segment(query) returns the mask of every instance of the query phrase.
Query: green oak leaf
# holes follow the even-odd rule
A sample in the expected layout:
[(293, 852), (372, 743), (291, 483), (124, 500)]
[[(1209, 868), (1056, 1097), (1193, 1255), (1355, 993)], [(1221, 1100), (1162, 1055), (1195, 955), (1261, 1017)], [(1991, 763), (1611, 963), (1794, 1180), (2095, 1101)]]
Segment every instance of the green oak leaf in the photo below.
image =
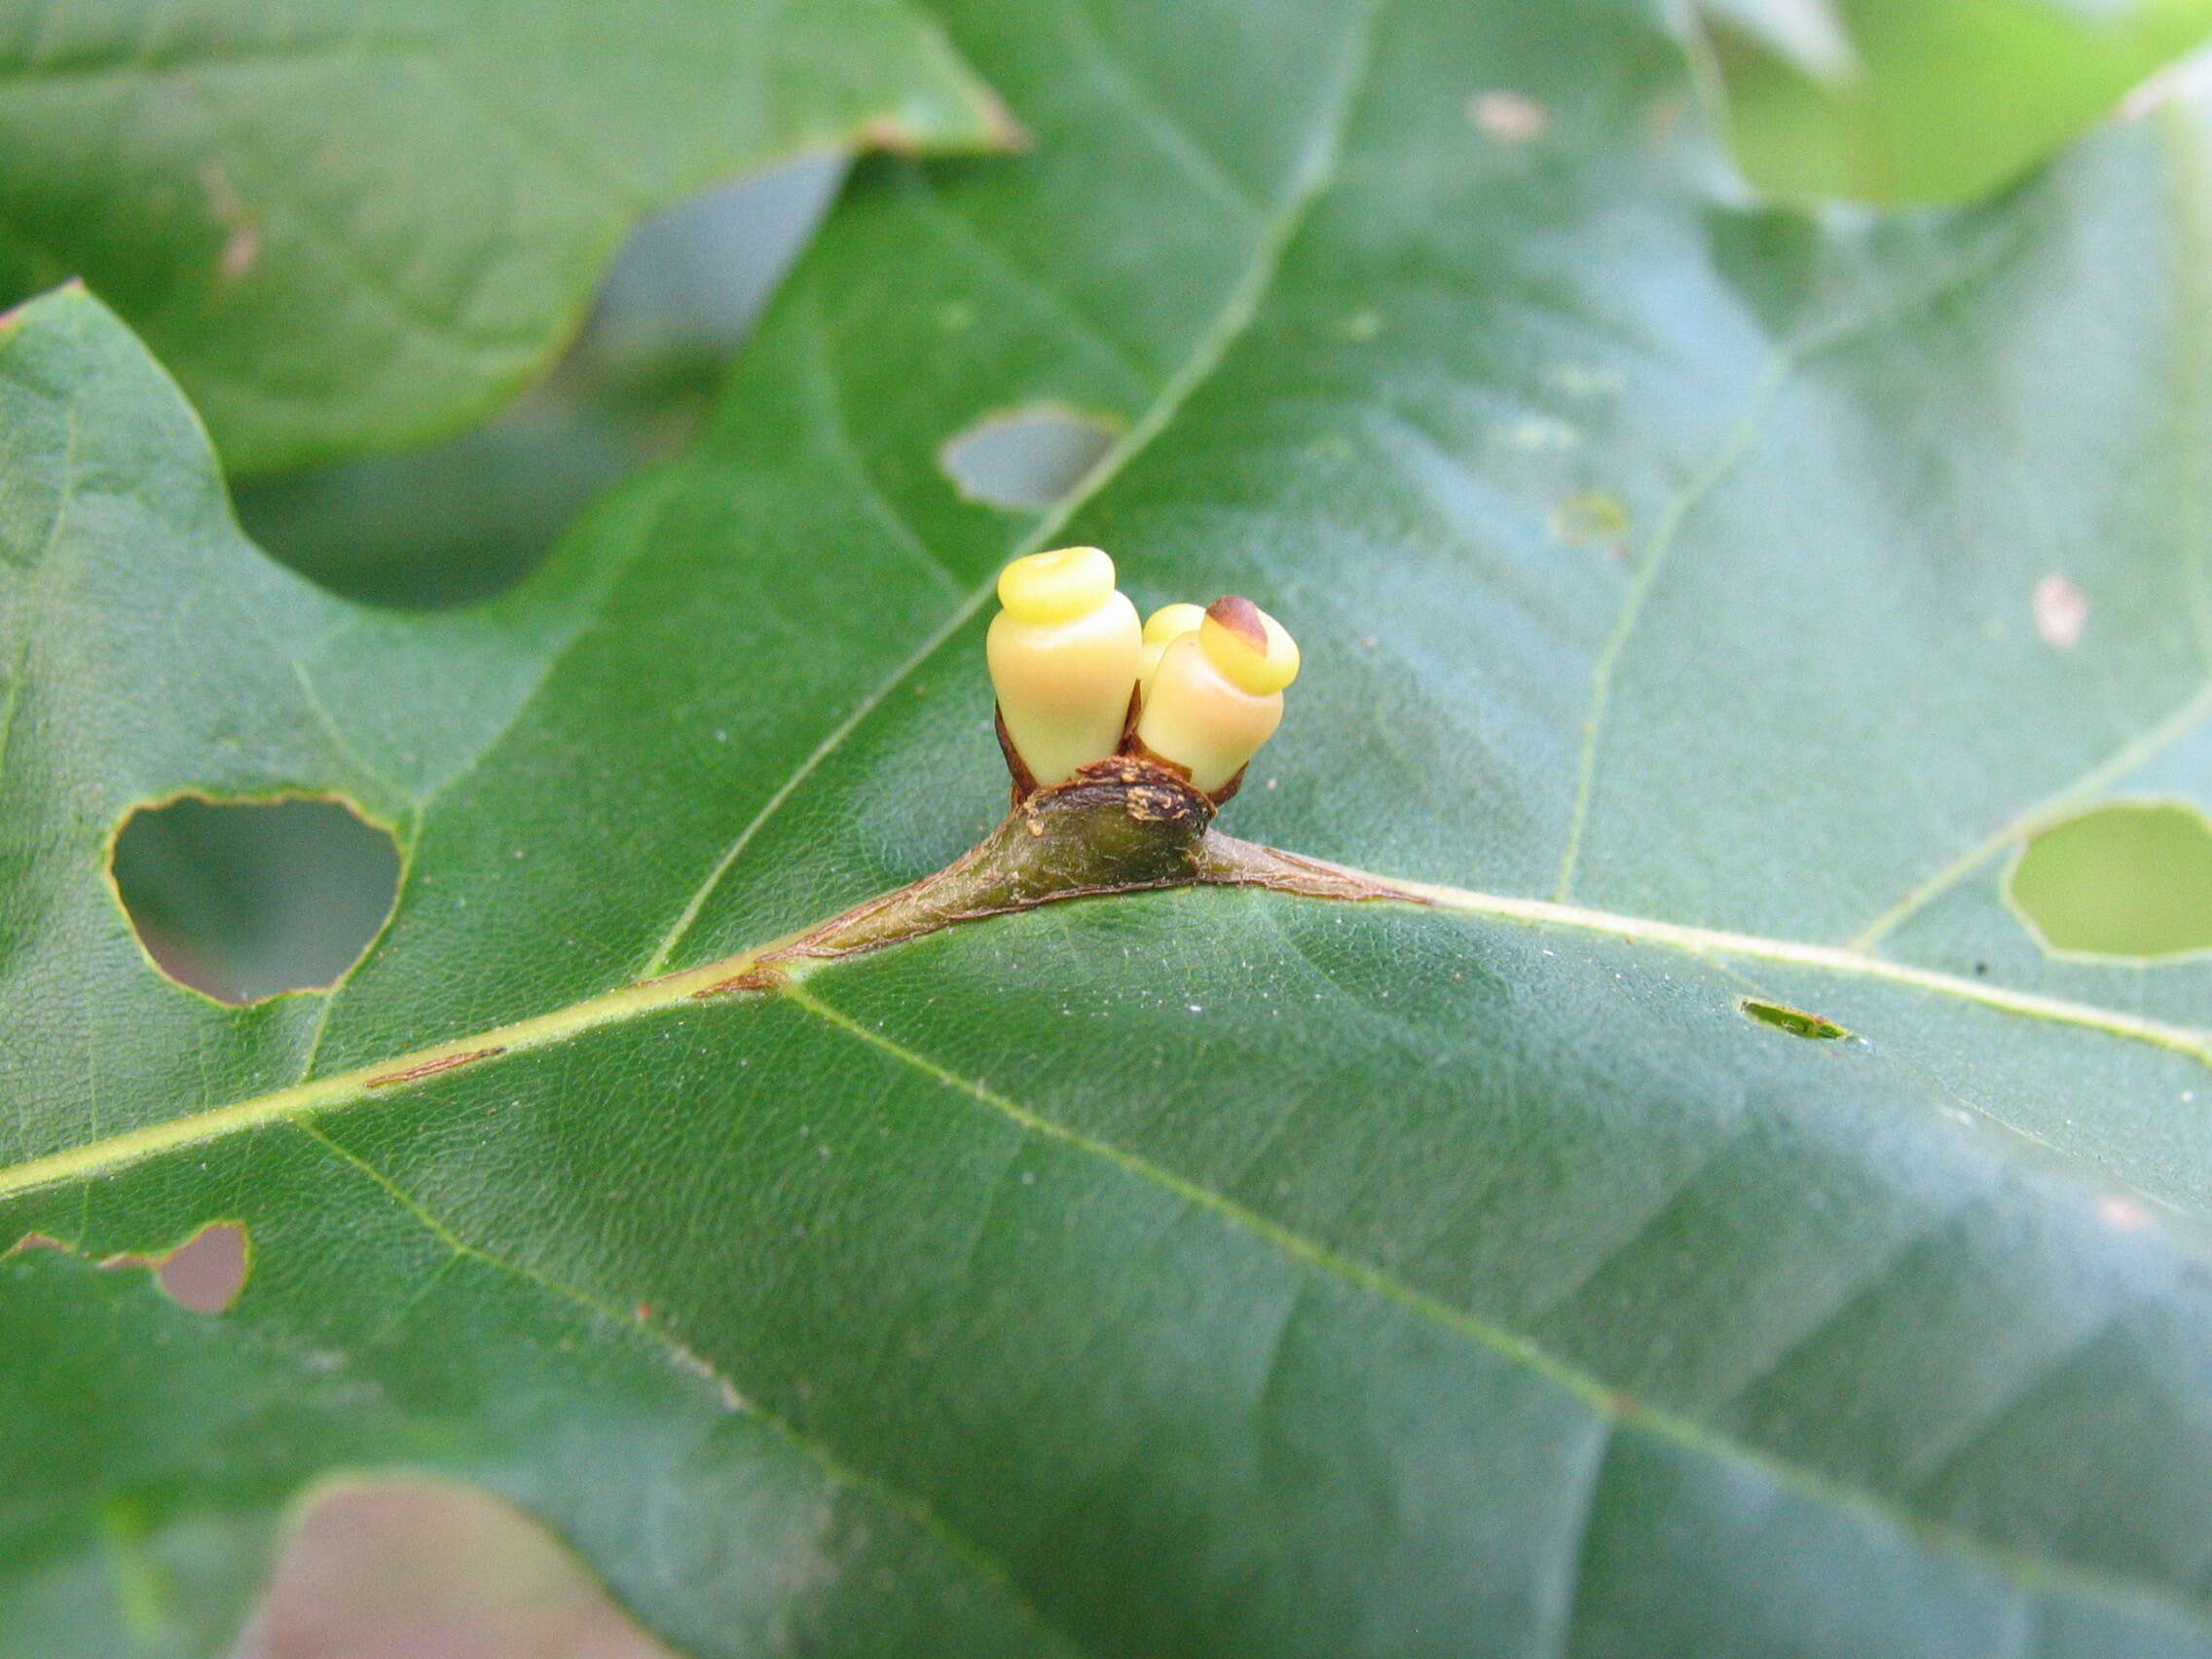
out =
[[(2005, 908), (2003, 876), (2022, 835), (2111, 793), (2212, 800), (2206, 218), (2199, 135), (2178, 120), (2103, 134), (1994, 205), (1862, 226), (1747, 210), (1715, 196), (1680, 45), (1629, 8), (1346, 0), (1048, 9), (961, 0), (947, 27), (1038, 142), (987, 166), (870, 163), (774, 307), (695, 448), (612, 491), (522, 587), (480, 608), (407, 616), (340, 602), (269, 562), (237, 534), (192, 414), (128, 332), (81, 292), (38, 301), (1, 348), (0, 1235), (45, 1237), (0, 1272), (0, 1652), (215, 1652), (244, 1618), (292, 1498), (329, 1471), (393, 1468), (491, 1490), (549, 1526), (658, 1639), (690, 1653), (2190, 1655), (2212, 1653), (2212, 968), (2046, 959)], [(1011, 553), (1081, 539), (1112, 548), (1140, 606), (1235, 589), (1285, 618), (1306, 645), (1288, 723), (1226, 816), (1235, 832), (1427, 887), (1361, 904), (1211, 887), (1085, 901), (955, 927), (756, 992), (713, 995), (769, 941), (945, 864), (991, 827), (1005, 798), (978, 647), (993, 574)], [(228, 1010), (149, 968), (102, 879), (106, 838), (134, 805), (181, 793), (342, 793), (398, 834), (405, 872), (387, 933), (342, 988)], [(1098, 413), (1122, 435), (1070, 498), (1036, 513), (977, 505), (939, 467), (948, 437), (1038, 403)], [(217, 1220), (248, 1229), (253, 1272), (228, 1312), (190, 1314), (109, 1256), (156, 1254)], [(1617, 536), (1561, 536), (1563, 504), (1604, 498)], [(2058, 627), (2038, 607), (2054, 575), (2080, 600)]]
[(2203, 0), (1700, 0), (1736, 158), (1753, 184), (1783, 200), (1809, 203), (1834, 198), (1884, 204), (1968, 202), (2009, 184), (2110, 113), (2125, 92), (2212, 35), (2212, 5)]
[(928, 18), (903, 0), (677, 0), (641, 16), (619, 7), (516, 0), (481, 5), (393, 3), (256, 6), (240, 0), (74, 0), (60, 7), (16, 0), (0, 7), (0, 302), (81, 276), (160, 351), (204, 415), (231, 468), (249, 471), (417, 443), (475, 420), (547, 366), (578, 323), (624, 237), (642, 217), (782, 154), (864, 145), (954, 150), (1003, 146), (1017, 136), (999, 105)]

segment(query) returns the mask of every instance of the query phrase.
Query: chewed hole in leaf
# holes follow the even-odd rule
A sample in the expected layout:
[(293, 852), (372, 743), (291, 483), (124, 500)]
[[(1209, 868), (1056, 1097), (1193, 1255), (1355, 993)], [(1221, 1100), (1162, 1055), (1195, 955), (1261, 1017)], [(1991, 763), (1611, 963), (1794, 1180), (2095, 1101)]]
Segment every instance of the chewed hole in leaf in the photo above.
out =
[(1467, 120), (1486, 136), (1503, 144), (1524, 144), (1541, 137), (1549, 127), (1550, 113), (1542, 103), (1516, 92), (1497, 90), (1483, 92), (1471, 97), (1466, 107)]
[(362, 957), (393, 907), (399, 873), (399, 853), (391, 835), (342, 801), (313, 797), (238, 803), (187, 796), (132, 811), (114, 837), (110, 866), (115, 888), (144, 948), (166, 976), (219, 1001), (241, 1006), (286, 991), (329, 987)]
[(1047, 509), (1068, 495), (1101, 461), (1119, 436), (1119, 424), (1105, 417), (1051, 404), (1038, 404), (986, 417), (946, 441), (940, 454), (940, 464), (964, 497), (990, 505), (1021, 509)]
[(537, 1659), (548, 1654), (579, 1659), (674, 1659), (617, 1604), (579, 1560), (540, 1523), (501, 1498), (466, 1486), (423, 1478), (338, 1481), (322, 1488), (297, 1512), (267, 1591), (237, 1651), (239, 1659), (395, 1659), (401, 1655), (436, 1655), (440, 1659)]
[(1751, 997), (1739, 998), (1738, 1010), (1749, 1018), (1793, 1036), (1815, 1041), (1833, 1041), (1852, 1037), (1854, 1033), (1848, 1028), (1818, 1014), (1787, 1005)]
[(160, 1257), (128, 1255), (110, 1259), (104, 1267), (150, 1267), (161, 1289), (178, 1304), (191, 1311), (213, 1314), (228, 1310), (242, 1290), (250, 1270), (250, 1241), (244, 1225), (235, 1222), (219, 1222), (207, 1226), (178, 1247)]
[[(226, 1221), (207, 1224), (180, 1245), (161, 1253), (128, 1252), (108, 1257), (96, 1264), (103, 1270), (149, 1269), (162, 1291), (190, 1311), (212, 1314), (226, 1311), (241, 1293), (251, 1270), (251, 1245), (244, 1224)], [(27, 1251), (48, 1249), (77, 1255), (69, 1244), (36, 1232), (24, 1235), (0, 1255), (0, 1260)]]
[(1603, 547), (1618, 551), (1624, 547), (1633, 527), (1627, 507), (1617, 497), (1604, 491), (1585, 491), (1556, 504), (1548, 521), (1552, 538), (1568, 547)]
[(2015, 911), (2046, 949), (2139, 960), (2212, 950), (2212, 824), (2196, 807), (2177, 802), (2126, 802), (2094, 808), (2035, 836), (2016, 859), (2007, 879), (2008, 897)]

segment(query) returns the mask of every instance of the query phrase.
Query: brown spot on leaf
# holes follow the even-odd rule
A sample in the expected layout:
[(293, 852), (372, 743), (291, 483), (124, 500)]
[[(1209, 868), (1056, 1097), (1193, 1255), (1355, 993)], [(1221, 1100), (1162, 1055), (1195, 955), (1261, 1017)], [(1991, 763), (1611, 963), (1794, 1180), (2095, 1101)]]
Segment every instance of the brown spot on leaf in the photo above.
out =
[(2143, 1204), (2125, 1195), (2110, 1195), (2099, 1201), (2099, 1213), (2108, 1224), (2122, 1231), (2139, 1231), (2149, 1225), (2150, 1216)]
[(1550, 515), (1549, 528), (1553, 539), (1568, 547), (1603, 547), (1619, 555), (1624, 554), (1632, 527), (1629, 510), (1618, 498), (1604, 491), (1581, 492), (1560, 502)]
[(783, 983), (785, 977), (770, 963), (763, 961), (750, 965), (740, 972), (706, 985), (691, 993), (692, 1000), (705, 1000), (732, 994), (764, 992), (773, 990)]
[(228, 235), (218, 257), (218, 275), (223, 284), (234, 284), (248, 276), (257, 264), (262, 249), (262, 234), (258, 219), (248, 210), (222, 167), (212, 162), (202, 170), (201, 179), (208, 197), (210, 207)]
[(380, 1088), (413, 1082), (498, 1055), (506, 1051), (503, 1046), (493, 1046), (457, 1052), (432, 1056), (397, 1071), (371, 1077), (362, 1086), (367, 1088)]

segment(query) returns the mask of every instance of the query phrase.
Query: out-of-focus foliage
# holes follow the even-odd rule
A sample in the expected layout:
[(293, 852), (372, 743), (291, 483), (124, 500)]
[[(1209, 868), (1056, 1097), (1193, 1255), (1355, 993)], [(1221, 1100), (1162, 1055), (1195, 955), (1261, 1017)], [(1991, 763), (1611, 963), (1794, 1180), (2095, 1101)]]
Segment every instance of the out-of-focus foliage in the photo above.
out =
[(645, 13), (590, 0), (308, 0), (274, 6), (246, 0), (7, 0), (0, 4), (0, 304), (74, 276), (88, 280), (148, 338), (191, 392), (233, 470), (252, 470), (424, 441), (484, 414), (548, 364), (574, 329), (623, 238), (643, 217), (715, 182), (780, 156), (879, 143), (916, 149), (1001, 147), (1014, 137), (1001, 107), (924, 15), (902, 0), (667, 0)]
[(424, 608), (482, 599), (509, 587), (537, 564), (580, 508), (626, 472), (678, 452), (696, 431), (721, 377), (772, 290), (821, 220), (843, 170), (840, 161), (808, 159), (718, 189), (647, 221), (617, 261), (583, 335), (553, 375), (485, 424), (435, 446), (249, 482), (233, 493), (242, 525), (272, 554), (337, 592), (374, 603)]
[(1737, 160), (1755, 187), (1786, 201), (1811, 203), (1831, 199), (1885, 204), (1967, 202), (2010, 182), (2109, 112), (2122, 94), (2212, 34), (2212, 5), (2205, 0), (1703, 0), (1703, 14)]

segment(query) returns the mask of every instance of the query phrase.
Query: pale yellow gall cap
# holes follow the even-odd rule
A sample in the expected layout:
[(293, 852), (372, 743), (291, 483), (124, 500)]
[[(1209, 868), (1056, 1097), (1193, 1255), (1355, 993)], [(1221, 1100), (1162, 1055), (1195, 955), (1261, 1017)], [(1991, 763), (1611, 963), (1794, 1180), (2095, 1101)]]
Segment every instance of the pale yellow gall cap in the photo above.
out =
[(1105, 602), (1116, 588), (1116, 569), (1110, 557), (1097, 547), (1079, 546), (1034, 554), (1012, 561), (1001, 573), (996, 587), (1002, 607), (1020, 620), (1041, 623), (1070, 620), (1087, 614)]
[(1282, 691), (1296, 680), (1301, 664), (1299, 648), (1289, 633), (1275, 620), (1246, 599), (1232, 595), (1219, 600), (1205, 611), (1198, 637), (1207, 655), (1224, 676), (1244, 690), (1259, 695)]
[(989, 626), (985, 652), (1002, 718), (1013, 745), (1040, 787), (1065, 782), (1081, 765), (1110, 757), (1119, 747), (1139, 671), (1142, 629), (1132, 604), (1116, 589), (1112, 559), (1096, 548), (1072, 548), (1016, 559), (1002, 572), (997, 589), (1005, 608)]
[(1136, 734), (1150, 752), (1188, 770), (1196, 788), (1209, 795), (1217, 793), (1247, 764), (1281, 722), (1284, 702), (1279, 690), (1257, 695), (1235, 682), (1216, 665), (1201, 644), (1202, 633), (1184, 635), (1167, 645), (1152, 679)]
[(1174, 603), (1159, 608), (1145, 622), (1142, 636), (1145, 643), (1165, 645), (1184, 634), (1198, 631), (1205, 616), (1204, 608), (1192, 603)]
[(1145, 622), (1140, 659), (1140, 679), (1148, 695), (1152, 678), (1167, 645), (1176, 639), (1199, 629), (1205, 613), (1202, 608), (1191, 603), (1174, 603), (1157, 609)]

